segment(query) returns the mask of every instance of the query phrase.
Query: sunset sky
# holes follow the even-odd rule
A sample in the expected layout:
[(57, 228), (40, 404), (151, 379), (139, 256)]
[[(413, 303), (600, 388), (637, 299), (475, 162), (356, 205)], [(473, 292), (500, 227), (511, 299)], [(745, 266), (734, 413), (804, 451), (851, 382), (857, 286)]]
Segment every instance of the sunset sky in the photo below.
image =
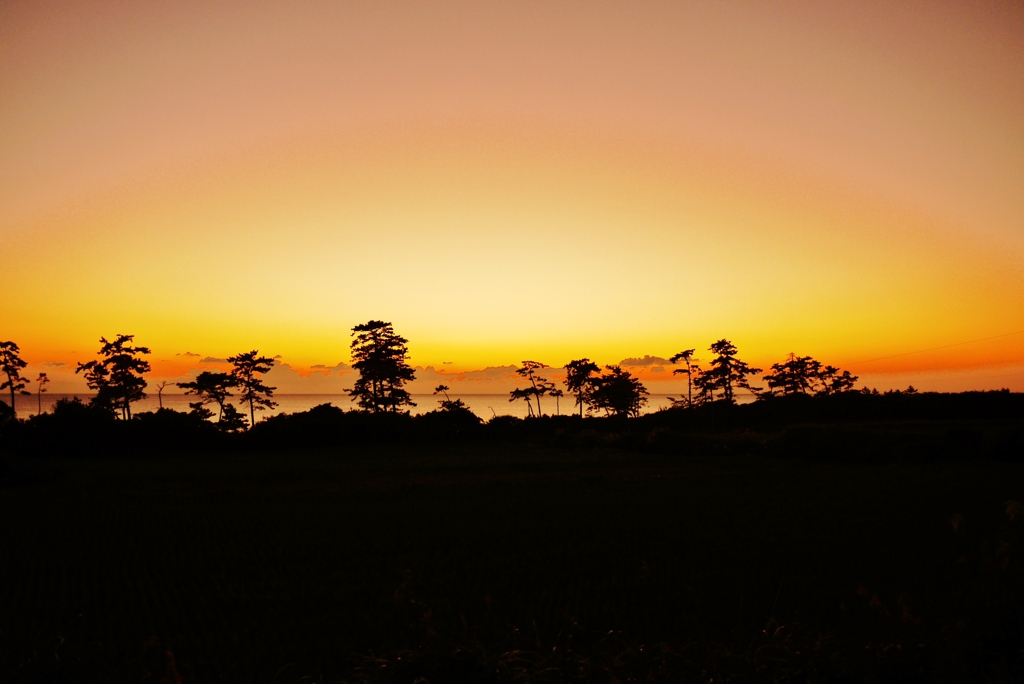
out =
[(727, 337), (750, 363), (766, 367), (792, 351), (849, 368), (874, 385), (950, 390), (1008, 387), (1024, 392), (1024, 6), (1011, 2), (273, 2), (181, 2), (2, 3), (0, 16), (0, 339), (18, 342), (33, 371), (50, 369), (56, 392), (85, 387), (68, 369), (95, 356), (99, 337), (128, 332), (153, 349), (154, 378), (182, 377), (212, 360), (257, 347), (295, 372), (289, 391), (337, 391), (354, 324), (385, 319), (409, 340), (413, 364), (457, 373), (534, 359), (558, 366), (585, 355), (604, 364), (651, 355), (647, 378), (662, 358)]

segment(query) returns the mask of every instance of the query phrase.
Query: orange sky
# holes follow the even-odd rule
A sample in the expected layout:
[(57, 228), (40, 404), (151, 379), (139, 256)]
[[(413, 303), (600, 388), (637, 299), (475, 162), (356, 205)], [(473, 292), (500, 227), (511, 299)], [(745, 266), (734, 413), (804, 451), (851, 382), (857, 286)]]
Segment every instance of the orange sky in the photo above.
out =
[(410, 342), (414, 364), (458, 371), (538, 359), (556, 366), (584, 355), (607, 364), (650, 354), (660, 358), (728, 336), (752, 363), (766, 366), (793, 351), (849, 367), (874, 382), (942, 388), (1024, 387), (1024, 333), (1024, 301), (1024, 11), (1018, 3), (551, 3), (527, 2), (83, 3), (53, 7), (28, 2), (0, 5), (0, 236), (2, 240), (0, 338), (17, 341), (35, 370), (92, 358), (99, 337), (129, 332), (154, 349), (155, 377), (183, 375), (200, 360), (257, 348), (299, 369), (348, 361), (349, 329), (370, 318), (389, 319)]

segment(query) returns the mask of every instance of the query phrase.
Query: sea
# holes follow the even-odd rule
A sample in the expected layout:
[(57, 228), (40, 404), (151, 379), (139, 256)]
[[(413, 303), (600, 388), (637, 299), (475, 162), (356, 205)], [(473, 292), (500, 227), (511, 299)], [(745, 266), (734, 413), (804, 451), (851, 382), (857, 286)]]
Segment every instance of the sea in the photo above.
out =
[[(306, 411), (318, 405), (329, 404), (345, 410), (352, 410), (358, 408), (347, 394), (275, 394), (273, 399), (278, 404), (276, 408), (261, 412), (257, 418), (286, 413), (294, 413)], [(509, 402), (509, 394), (448, 394), (452, 399), (460, 399), (477, 415), (486, 420), (496, 416), (508, 415), (524, 418), (529, 414), (524, 401)], [(76, 396), (86, 402), (94, 395), (88, 394), (56, 394), (44, 393), (40, 400), (36, 395), (16, 397), (16, 406), (19, 417), (24, 418), (34, 415), (40, 411), (49, 412), (58, 399), (70, 399)], [(189, 403), (195, 401), (195, 397), (191, 395), (164, 393), (161, 399), (156, 393), (148, 393), (146, 398), (132, 404), (133, 414), (157, 410), (161, 406), (178, 411), (189, 412)], [(571, 396), (563, 396), (557, 401), (549, 396), (542, 399), (541, 407), (545, 415), (578, 413)], [(409, 409), (411, 414), (421, 414), (438, 408), (439, 396), (428, 394), (414, 394), (411, 399), (417, 404)], [(672, 403), (670, 395), (650, 394), (642, 413), (649, 413), (669, 407)], [(753, 398), (737, 395), (738, 402), (745, 403)], [(8, 396), (0, 396), (0, 400), (10, 401)]]

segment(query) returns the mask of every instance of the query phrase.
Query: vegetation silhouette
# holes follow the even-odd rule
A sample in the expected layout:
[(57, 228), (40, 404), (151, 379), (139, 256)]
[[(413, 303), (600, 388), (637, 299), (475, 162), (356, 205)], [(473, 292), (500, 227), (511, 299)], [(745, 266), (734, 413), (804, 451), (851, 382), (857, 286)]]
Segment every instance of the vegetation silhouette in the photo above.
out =
[(408, 434), (415, 434), (420, 439), (466, 439), (475, 436), (483, 420), (470, 410), (461, 399), (452, 400), (447, 393), (450, 388), (442, 384), (435, 388), (434, 395), (441, 394), (446, 398), (440, 400), (437, 409), (416, 417), (403, 416), (404, 425), (395, 426)]
[(947, 395), (899, 392), (798, 393), (736, 406), (720, 400), (635, 416), (551, 416), (457, 424), (455, 412), (440, 410), (417, 416), (325, 406), (266, 418), (246, 432), (225, 433), (193, 415), (165, 409), (116, 421), (112, 412), (77, 401), (58, 401), (54, 412), (4, 424), (0, 432), (0, 490), (5, 508), (3, 583), (14, 588), (0, 617), (0, 680), (9, 681), (152, 681), (174, 669), (194, 681), (271, 679), (289, 662), (288, 679), (323, 673), (323, 681), (612, 681), (687, 681), (697, 668), (725, 681), (1017, 681), (1024, 672), (1018, 653), (1024, 621), (1024, 532), (1019, 491), (1024, 395), (1006, 392)]
[(235, 385), (241, 389), (240, 399), (249, 406), (250, 414), (250, 426), (255, 425), (255, 411), (261, 411), (275, 408), (278, 404), (270, 398), (276, 388), (267, 386), (262, 381), (260, 376), (270, 371), (274, 364), (273, 358), (258, 356), (258, 349), (227, 358), (233, 366), (231, 374), (235, 381)]
[(584, 414), (584, 406), (588, 401), (594, 377), (600, 370), (600, 366), (586, 358), (571, 361), (564, 366), (566, 373), (565, 384), (569, 392), (575, 396), (575, 402), (579, 409), (579, 417), (582, 418)]
[(7, 389), (11, 397), (10, 405), (11, 415), (15, 420), (17, 416), (15, 401), (16, 394), (29, 394), (24, 389), (28, 381), (19, 373), (27, 366), (27, 362), (21, 359), (19, 346), (11, 341), (0, 342), (0, 370), (6, 378), (0, 385), (0, 391)]
[(542, 395), (548, 393), (555, 388), (555, 384), (539, 375), (537, 371), (550, 367), (546, 364), (525, 359), (515, 373), (530, 381), (530, 387), (521, 389), (517, 388), (510, 392), (510, 402), (523, 398), (527, 402), (529, 416), (534, 415), (530, 400), (532, 396), (537, 404), (536, 416), (543, 416), (540, 399)]
[(443, 394), (445, 398), (439, 401), (439, 410), (447, 412), (469, 411), (468, 407), (461, 399), (451, 400), (447, 393), (450, 387), (442, 384), (436, 387), (433, 393), (434, 395)]
[(820, 394), (828, 395), (854, 391), (854, 386), (859, 377), (851, 374), (848, 370), (841, 370), (834, 366), (828, 365), (824, 367), (819, 375), (818, 380), (821, 384)]
[(234, 431), (246, 428), (245, 417), (231, 404), (226, 401), (232, 396), (231, 390), (239, 385), (238, 379), (231, 374), (220, 372), (202, 371), (193, 382), (176, 383), (178, 387), (186, 390), (185, 394), (192, 394), (199, 397), (199, 401), (190, 403), (193, 415), (204, 420), (212, 418), (212, 412), (205, 407), (210, 404), (218, 405), (217, 427), (224, 431)]
[(683, 374), (687, 375), (687, 396), (686, 407), (693, 407), (692, 382), (694, 373), (699, 371), (698, 360), (693, 357), (695, 349), (690, 349), (679, 352), (670, 358), (670, 362), (674, 364), (681, 360), (685, 363), (685, 368), (672, 370), (674, 375)]
[[(532, 361), (520, 368), (530, 420), (498, 415), (485, 423), (441, 384), (435, 411), (409, 415), (407, 344), (387, 323), (372, 321), (353, 329), (358, 411), (325, 405), (255, 420), (255, 413), (274, 404), (261, 378), (273, 362), (253, 351), (230, 359), (241, 372), (203, 372), (179, 386), (197, 398), (190, 411), (129, 412), (148, 368), (129, 335), (79, 371), (109, 387), (105, 401), (58, 400), (50, 412), (0, 422), (0, 482), (5, 560), (0, 566), (0, 584), (13, 587), (0, 614), (0, 679), (14, 681), (254, 681), (275, 679), (371, 682), (684, 681), (698, 673), (723, 681), (1011, 681), (1024, 680), (1024, 505), (1019, 491), (1024, 452), (1024, 393), (853, 389), (857, 377), (807, 356), (789, 355), (765, 374), (766, 392), (751, 386), (752, 369), (725, 338), (710, 346), (716, 360), (703, 371), (689, 349), (672, 358), (687, 365), (688, 395), (666, 410), (643, 413), (648, 390), (627, 370), (579, 359), (567, 364), (565, 384), (581, 414), (560, 416), (559, 393)], [(541, 414), (541, 395), (556, 397), (556, 415)], [(235, 392), (250, 406), (247, 418), (230, 402)], [(756, 402), (736, 402), (739, 387), (756, 393)]]
[(159, 409), (164, 409), (162, 398), (162, 394), (164, 390), (170, 384), (167, 380), (162, 380), (157, 386), (156, 384), (157, 392)]
[(122, 420), (131, 420), (131, 403), (145, 398), (144, 388), (148, 385), (142, 374), (151, 371), (151, 365), (139, 356), (151, 354), (150, 348), (139, 346), (130, 346), (135, 336), (118, 334), (112, 342), (100, 337), (101, 347), (98, 353), (103, 358), (83, 363), (79, 363), (75, 372), (83, 374), (88, 386), (98, 394), (91, 400), (96, 406), (115, 412), (120, 412)]
[(709, 350), (715, 355), (709, 363), (710, 367), (700, 372), (696, 382), (699, 392), (699, 399), (703, 402), (714, 401), (716, 392), (720, 393), (720, 399), (728, 404), (735, 404), (735, 387), (741, 387), (755, 394), (760, 390), (751, 386), (747, 377), (761, 373), (761, 369), (752, 367), (737, 357), (737, 348), (728, 339), (721, 339), (711, 344)]
[(647, 390), (639, 380), (619, 366), (611, 365), (605, 367), (607, 372), (591, 381), (591, 388), (588, 394), (589, 403), (592, 410), (603, 410), (608, 415), (624, 417), (638, 417), (643, 406), (647, 401)]
[(416, 406), (404, 385), (415, 379), (415, 370), (407, 363), (408, 353), (408, 340), (396, 334), (390, 322), (372, 320), (352, 328), (352, 334), (355, 338), (351, 343), (352, 365), (361, 375), (348, 395), (363, 409), (376, 413), (387, 412), (398, 413), (403, 406)]
[(37, 384), (37, 414), (42, 414), (42, 394), (47, 392), (46, 386), (49, 382), (49, 378), (45, 372), (40, 372), (36, 380)]
[(528, 413), (528, 417), (533, 417), (536, 415), (529, 397), (534, 395), (536, 391), (531, 387), (529, 387), (524, 389), (516, 388), (511, 391), (509, 401), (510, 403), (521, 399), (526, 401)]
[(809, 356), (799, 356), (791, 352), (785, 361), (771, 365), (771, 373), (762, 376), (768, 385), (768, 391), (761, 397), (774, 396), (785, 396), (814, 394), (825, 395), (852, 391), (858, 378), (847, 371), (843, 371), (833, 366), (824, 366), (818, 361)]
[[(81, 448), (98, 453), (152, 448), (134, 440), (144, 437), (157, 443), (180, 444), (187, 434), (197, 448), (262, 449), (264, 441), (279, 448), (288, 444), (329, 447), (341, 436), (352, 443), (458, 439), (500, 441), (556, 441), (581, 446), (609, 440), (643, 450), (663, 451), (694, 443), (694, 432), (719, 433), (738, 430), (775, 431), (757, 449), (786, 447), (793, 453), (824, 451), (830, 446), (818, 437), (833, 433), (822, 428), (811, 443), (797, 425), (840, 421), (851, 424), (881, 420), (974, 420), (1005, 415), (1020, 397), (1009, 393), (963, 393), (957, 396), (918, 392), (914, 387), (882, 393), (868, 388), (854, 389), (857, 375), (792, 352), (764, 375), (767, 391), (751, 386), (750, 377), (761, 371), (740, 360), (735, 345), (723, 338), (709, 347), (715, 356), (708, 369), (701, 369), (690, 348), (674, 356), (694, 388), (670, 408), (642, 415), (648, 394), (641, 380), (618, 366), (606, 366), (604, 374), (586, 357), (566, 364), (565, 387), (573, 395), (584, 423), (566, 423), (560, 413), (559, 390), (539, 373), (547, 365), (527, 360), (516, 372), (531, 384), (513, 391), (510, 400), (526, 399), (530, 421), (496, 416), (485, 423), (459, 399), (451, 399), (447, 384), (434, 388), (442, 396), (437, 409), (416, 417), (398, 409), (412, 404), (404, 385), (415, 377), (407, 361), (407, 341), (395, 333), (390, 323), (371, 321), (353, 329), (353, 359), (360, 376), (349, 394), (359, 401), (360, 411), (382, 417), (371, 419), (328, 407), (289, 416), (276, 415), (256, 425), (254, 413), (276, 405), (261, 377), (274, 363), (254, 350), (231, 357), (232, 373), (202, 371), (193, 381), (176, 384), (198, 399), (187, 414), (164, 408), (132, 418), (129, 406), (142, 395), (148, 363), (139, 357), (150, 350), (132, 345), (133, 336), (120, 335), (112, 342), (102, 339), (101, 359), (78, 366), (97, 393), (87, 412), (78, 400), (57, 402), (54, 416), (8, 421), (0, 433), (0, 442), (43, 451), (73, 442), (72, 432), (82, 430)], [(863, 431), (836, 437), (831, 449), (855, 459), (875, 448), (877, 459), (894, 452), (883, 445), (865, 446), (876, 439)], [(543, 415), (539, 404), (543, 393), (556, 397), (556, 415)], [(229, 400), (240, 386), (250, 415), (243, 416)], [(738, 406), (735, 389), (747, 388), (759, 401)], [(39, 412), (46, 381), (41, 373), (37, 401)], [(117, 415), (127, 426), (122, 430), (106, 420)], [(17, 346), (9, 342), (4, 347), (19, 360)], [(913, 447), (945, 454), (947, 447)], [(602, 423), (629, 417), (631, 425)], [(235, 433), (252, 432), (252, 440), (244, 440)], [(15, 372), (26, 367), (8, 360)], [(13, 386), (28, 382), (18, 374)], [(318, 442), (324, 430), (334, 436)], [(313, 432), (305, 435), (301, 426), (312, 426)], [(162, 430), (177, 430), (172, 438)], [(740, 449), (753, 448), (743, 440)]]
[(553, 397), (556, 401), (556, 416), (560, 416), (560, 399), (565, 393), (561, 390), (554, 387), (548, 391), (548, 394)]

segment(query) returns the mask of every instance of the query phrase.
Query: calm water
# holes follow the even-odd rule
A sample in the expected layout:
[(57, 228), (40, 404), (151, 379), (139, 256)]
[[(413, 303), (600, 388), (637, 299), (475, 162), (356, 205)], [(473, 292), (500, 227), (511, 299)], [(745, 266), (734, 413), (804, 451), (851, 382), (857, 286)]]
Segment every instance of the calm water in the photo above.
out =
[[(509, 402), (507, 394), (468, 394), (458, 395), (449, 393), (452, 399), (458, 398), (465, 402), (472, 411), (486, 420), (495, 415), (527, 416), (527, 407), (523, 401)], [(347, 395), (329, 394), (281, 394), (274, 397), (278, 404), (277, 409), (262, 412), (262, 416), (305, 411), (319, 404), (330, 404), (346, 410), (357, 408)], [(163, 394), (163, 407), (181, 411), (189, 411), (189, 402), (195, 400), (194, 396), (178, 394)], [(417, 405), (410, 410), (414, 414), (419, 414), (438, 408), (438, 397), (429, 395), (413, 395), (413, 400)], [(19, 416), (23, 418), (37, 414), (37, 396), (17, 396), (17, 408)], [(158, 410), (159, 406), (158, 397), (154, 393), (141, 401), (133, 404), (133, 413)], [(54, 394), (44, 394), (42, 400), (42, 411), (48, 412), (58, 399), (76, 396), (87, 402), (89, 394), (72, 395)], [(652, 412), (671, 405), (667, 395), (652, 395), (648, 399), (644, 412)], [(573, 413), (574, 406), (572, 397), (567, 396), (560, 399), (558, 411), (562, 414)], [(556, 401), (551, 398), (543, 398), (542, 405), (545, 414), (556, 413)], [(748, 397), (737, 397), (742, 404)], [(248, 408), (239, 406), (246, 412)]]

